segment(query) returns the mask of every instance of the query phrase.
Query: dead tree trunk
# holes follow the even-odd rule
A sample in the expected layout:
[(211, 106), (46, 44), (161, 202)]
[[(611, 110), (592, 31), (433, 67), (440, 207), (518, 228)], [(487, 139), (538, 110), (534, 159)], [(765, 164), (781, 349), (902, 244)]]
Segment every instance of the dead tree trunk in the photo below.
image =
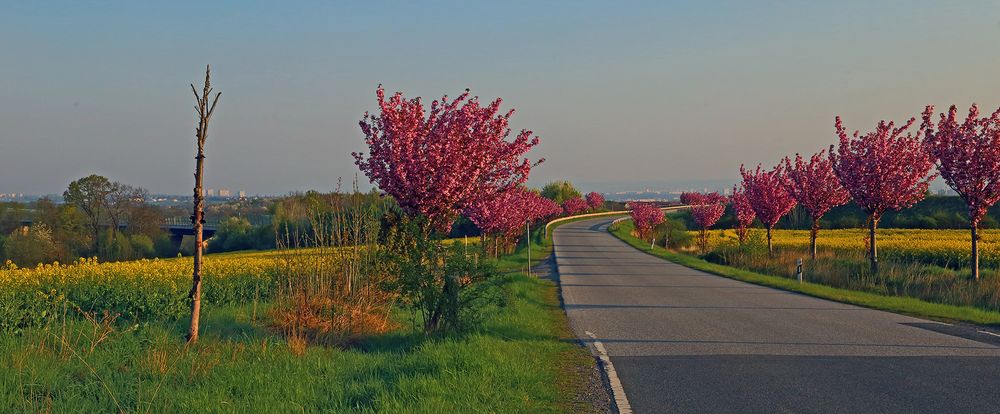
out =
[(200, 94), (192, 83), (191, 87), (196, 99), (196, 104), (195, 108), (199, 119), (196, 131), (197, 145), (195, 176), (195, 184), (193, 198), (193, 213), (191, 217), (195, 239), (193, 278), (192, 288), (189, 294), (191, 301), (191, 319), (190, 328), (187, 338), (189, 343), (195, 343), (199, 335), (200, 305), (202, 269), (202, 258), (204, 243), (203, 237), (204, 211), (203, 177), (204, 167), (204, 147), (208, 131), (208, 126), (222, 92), (219, 92), (211, 98), (212, 89), (210, 85), (210, 66), (207, 67), (203, 90)]

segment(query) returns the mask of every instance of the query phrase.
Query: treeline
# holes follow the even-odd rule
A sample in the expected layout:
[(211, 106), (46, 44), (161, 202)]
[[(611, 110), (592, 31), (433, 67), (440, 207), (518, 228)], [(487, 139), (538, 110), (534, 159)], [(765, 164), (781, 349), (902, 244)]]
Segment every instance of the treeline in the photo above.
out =
[[(70, 262), (82, 257), (96, 257), (102, 261), (111, 261), (189, 255), (194, 251), (193, 237), (174, 240), (161, 228), (165, 217), (185, 217), (191, 213), (178, 207), (159, 207), (146, 202), (147, 190), (93, 175), (75, 181), (68, 186), (62, 203), (46, 198), (29, 203), (0, 203), (0, 262), (10, 260), (19, 266), (33, 266), (39, 263)], [(337, 231), (337, 219), (367, 209), (378, 209), (385, 229), (395, 224), (403, 215), (392, 197), (375, 191), (346, 193), (309, 191), (266, 200), (240, 200), (208, 205), (206, 209), (207, 220), (218, 225), (213, 236), (207, 241), (207, 252), (214, 253), (248, 250), (265, 250), (291, 246), (306, 247), (325, 236), (332, 237)], [(555, 181), (534, 192), (566, 208), (585, 197), (569, 181)], [(483, 231), (463, 214), (456, 221), (447, 237), (480, 237)], [(623, 203), (603, 202), (594, 209), (624, 209)], [(268, 217), (270, 220), (251, 220), (250, 217)]]
[(162, 212), (156, 207), (146, 203), (148, 192), (142, 188), (108, 180), (105, 176), (92, 175), (72, 182), (64, 193), (62, 204), (46, 198), (28, 204), (8, 203), (0, 205), (0, 252), (4, 261), (9, 260), (20, 266), (33, 266), (39, 263), (66, 262), (83, 257), (97, 257), (103, 260), (128, 260), (161, 256), (176, 255), (177, 251), (160, 227), (163, 221)]

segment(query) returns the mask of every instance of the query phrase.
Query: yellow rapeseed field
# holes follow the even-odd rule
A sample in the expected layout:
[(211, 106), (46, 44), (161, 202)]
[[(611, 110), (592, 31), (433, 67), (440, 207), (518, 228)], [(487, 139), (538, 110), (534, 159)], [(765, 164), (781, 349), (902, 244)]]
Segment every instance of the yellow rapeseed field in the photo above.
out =
[[(53, 314), (65, 312), (68, 306), (74, 312), (78, 306), (83, 311), (109, 311), (139, 321), (157, 317), (175, 317), (183, 315), (187, 310), (187, 295), (191, 285), (192, 257), (99, 263), (96, 259), (81, 259), (72, 263), (41, 264), (32, 268), (20, 268), (9, 262), (0, 266), (0, 332), (14, 330), (24, 326), (37, 324)], [(333, 255), (321, 254), (317, 249), (301, 249), (292, 251), (277, 251), (207, 255), (204, 263), (203, 296), (207, 302), (217, 304), (236, 303), (267, 299), (279, 274), (287, 267), (290, 253), (298, 260), (308, 256), (324, 261), (333, 261)]]
[[(914, 261), (945, 266), (965, 266), (971, 257), (971, 238), (969, 230), (880, 229), (877, 233), (877, 240), (880, 258), (896, 260)], [(864, 229), (839, 229), (835, 230), (821, 230), (817, 240), (818, 250), (831, 250), (842, 253), (864, 254), (867, 244), (868, 231)], [(983, 266), (1000, 266), (1000, 230), (980, 230), (980, 259)], [(809, 230), (774, 230), (773, 235), (774, 246), (779, 249), (809, 249)], [(710, 241), (710, 250), (722, 245), (736, 244), (737, 238), (734, 230), (716, 230), (711, 232)], [(764, 229), (752, 229), (753, 237), (758, 243), (764, 241)]]

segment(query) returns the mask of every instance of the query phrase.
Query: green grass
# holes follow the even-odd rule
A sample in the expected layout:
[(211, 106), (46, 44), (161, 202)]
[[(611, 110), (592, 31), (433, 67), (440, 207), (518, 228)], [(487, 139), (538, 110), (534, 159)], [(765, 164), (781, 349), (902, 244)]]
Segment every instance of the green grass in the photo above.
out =
[[(203, 308), (203, 334), (197, 345), (189, 348), (182, 341), (185, 323), (161, 321), (134, 327), (118, 325), (108, 338), (95, 344), (95, 324), (74, 319), (0, 338), (0, 412), (46, 411), (61, 412), (292, 412), (296, 411), (433, 413), (452, 412), (583, 412), (591, 407), (573, 400), (585, 386), (595, 362), (586, 349), (573, 342), (554, 282), (528, 277), (517, 271), (528, 262), (525, 247), (502, 259), (499, 266), (507, 271), (497, 281), (503, 301), (486, 312), (481, 330), (452, 336), (428, 336), (405, 327), (389, 334), (368, 339), (349, 349), (311, 346), (298, 356), (283, 337), (268, 330), (261, 317), (265, 303), (255, 310), (249, 305)], [(532, 247), (532, 263), (544, 259), (551, 250), (551, 237)]]
[(640, 240), (632, 235), (634, 227), (632, 221), (624, 221), (611, 229), (611, 233), (628, 244), (639, 250), (684, 266), (721, 276), (756, 284), (804, 294), (825, 299), (876, 309), (933, 319), (964, 322), (983, 325), (1000, 325), (1000, 313), (967, 306), (959, 306), (928, 302), (916, 298), (882, 295), (866, 292), (838, 288), (812, 283), (800, 283), (792, 279), (764, 274), (709, 262), (689, 254), (674, 252), (659, 246), (650, 249), (648, 242)]

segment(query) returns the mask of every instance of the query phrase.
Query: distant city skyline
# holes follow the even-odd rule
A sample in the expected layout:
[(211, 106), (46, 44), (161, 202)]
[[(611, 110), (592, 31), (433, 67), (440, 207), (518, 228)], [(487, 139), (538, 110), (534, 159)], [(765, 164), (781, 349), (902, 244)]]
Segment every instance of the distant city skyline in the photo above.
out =
[(1000, 105), (1000, 54), (990, 53), (1000, 35), (1000, 3), (987, 1), (890, 3), (854, 0), (833, 2), (637, 2), (626, 5), (603, 2), (536, 2), (493, 4), (462, 2), (247, 3), (243, 2), (15, 2), (0, 8), (0, 37), (6, 58), (0, 73), (0, 193), (60, 194), (70, 181), (94, 173), (160, 193), (187, 194), (193, 186), (194, 128), (193, 98), (188, 84), (201, 81), (205, 64), (213, 64), (213, 83), (223, 95), (207, 141), (206, 186), (266, 194), (346, 188), (357, 175), (363, 189), (371, 188), (355, 166), (350, 152), (366, 149), (357, 123), (364, 112), (376, 110), (375, 86), (429, 100), (468, 89), (485, 99), (504, 98), (503, 109), (517, 108), (511, 125), (534, 130), (542, 142), (528, 157), (547, 160), (533, 170), (528, 184), (537, 187), (551, 180), (569, 179), (585, 190), (613, 189), (656, 180), (737, 180), (739, 164), (772, 166), (784, 156), (819, 151), (834, 143), (833, 117), (841, 114), (848, 129), (871, 130), (879, 119), (902, 121), (919, 114), (925, 104), (966, 107), (975, 101), (990, 113)]

